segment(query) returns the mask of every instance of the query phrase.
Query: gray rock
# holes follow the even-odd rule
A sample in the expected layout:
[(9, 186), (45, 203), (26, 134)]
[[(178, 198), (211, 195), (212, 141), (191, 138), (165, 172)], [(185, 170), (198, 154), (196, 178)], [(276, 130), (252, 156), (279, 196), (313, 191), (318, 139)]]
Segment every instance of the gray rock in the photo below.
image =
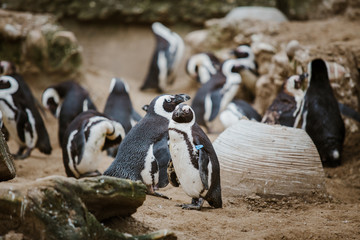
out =
[(238, 7), (232, 10), (226, 15), (225, 20), (225, 21), (230, 22), (236, 22), (240, 21), (244, 19), (248, 19), (257, 20), (268, 21), (283, 22), (288, 21), (287, 17), (280, 11), (278, 9), (270, 7), (254, 7), (248, 6), (250, 7)]

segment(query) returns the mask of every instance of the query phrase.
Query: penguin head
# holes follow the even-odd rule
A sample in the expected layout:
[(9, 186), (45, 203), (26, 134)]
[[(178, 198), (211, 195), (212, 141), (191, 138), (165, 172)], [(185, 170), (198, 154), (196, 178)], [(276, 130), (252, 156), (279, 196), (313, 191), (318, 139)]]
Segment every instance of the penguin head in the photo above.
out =
[(14, 94), (19, 89), (19, 85), (16, 79), (10, 76), (1, 76), (0, 79), (0, 96), (4, 96), (10, 94)]
[(289, 94), (294, 96), (295, 94), (296, 96), (296, 92), (301, 91), (302, 91), (302, 86), (304, 82), (304, 81), (308, 75), (307, 73), (304, 73), (300, 75), (294, 75), (288, 78), (285, 83), (285, 91)]
[(177, 94), (175, 95), (161, 95), (155, 98), (149, 105), (147, 112), (147, 114), (151, 114), (155, 113), (156, 114), (164, 117), (168, 119), (171, 119), (172, 113), (175, 109), (177, 105), (190, 99), (190, 96), (189, 96), (185, 94)]
[(186, 71), (189, 76), (195, 79), (199, 82), (203, 84), (209, 80), (210, 79), (210, 75), (214, 75), (217, 73), (218, 69), (219, 61), (214, 54), (210, 53), (200, 53), (192, 56), (187, 60), (186, 67)]
[(16, 68), (14, 64), (8, 61), (0, 61), (0, 75), (8, 75), (15, 74), (16, 72)]
[(226, 76), (226, 82), (231, 81), (231, 84), (240, 84), (242, 80), (241, 77), (242, 76), (238, 73), (243, 67), (242, 63), (236, 59), (228, 59), (222, 63), (221, 69), (222, 73)]
[(60, 109), (59, 104), (60, 106), (60, 97), (57, 91), (53, 88), (48, 88), (43, 92), (42, 97), (42, 102), (43, 106), (47, 109), (56, 117), (60, 116), (59, 115)]
[(320, 86), (329, 82), (328, 72), (326, 62), (322, 59), (314, 59), (308, 64), (308, 68), (309, 78), (308, 87), (311, 85), (318, 85)]
[(115, 93), (119, 93), (117, 94), (124, 93), (129, 93), (129, 87), (127, 83), (123, 80), (119, 78), (112, 78), (110, 86), (109, 91), (110, 94), (114, 92)]
[(232, 51), (233, 55), (234, 54), (236, 58), (245, 58), (254, 61), (255, 59), (254, 53), (252, 51), (251, 47), (247, 45), (241, 45)]
[(189, 105), (185, 104), (179, 104), (175, 109), (172, 115), (172, 120), (178, 123), (192, 123), (191, 126), (195, 121), (195, 114), (193, 110)]

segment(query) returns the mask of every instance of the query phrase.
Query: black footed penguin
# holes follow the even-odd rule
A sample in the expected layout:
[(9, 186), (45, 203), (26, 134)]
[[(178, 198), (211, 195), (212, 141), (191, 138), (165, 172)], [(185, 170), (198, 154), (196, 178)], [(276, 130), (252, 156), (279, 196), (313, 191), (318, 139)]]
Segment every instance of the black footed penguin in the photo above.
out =
[(286, 80), (282, 86), (280, 91), (277, 96), (272, 103), (268, 108), (263, 117), (261, 121), (264, 123), (273, 124), (279, 124), (284, 126), (293, 127), (297, 127), (301, 118), (301, 112), (303, 105), (304, 96), (304, 92), (302, 88), (304, 81), (308, 75), (307, 73), (304, 73), (300, 75), (294, 75), (290, 77)]
[(43, 106), (49, 110), (55, 117), (59, 119), (59, 127), (58, 136), (60, 146), (62, 143), (64, 134), (68, 126), (73, 119), (80, 113), (90, 109), (97, 110), (89, 95), (88, 91), (75, 82), (70, 80), (49, 87), (45, 89), (42, 95), (42, 102)]
[[(181, 104), (176, 107), (169, 124), (169, 146), (174, 170), (179, 182), (186, 194), (192, 197), (192, 204), (182, 204), (181, 207), (185, 209), (193, 209), (200, 210), (205, 200), (214, 208), (221, 208), (222, 204), (220, 180), (220, 166), (214, 149), (210, 140), (195, 121), (195, 115), (191, 107), (185, 104)], [(179, 183), (175, 182), (175, 186)]]
[[(141, 117), (135, 110), (132, 105), (131, 100), (129, 94), (129, 88), (127, 84), (124, 80), (117, 78), (112, 78), (109, 91), (110, 93), (107, 99), (104, 110), (104, 114), (114, 120), (120, 123), (124, 128), (126, 135), (130, 130), (141, 118)], [(106, 150), (109, 156), (115, 157), (116, 155), (118, 146), (114, 146)]]
[(177, 33), (173, 32), (162, 24), (158, 22), (152, 23), (152, 30), (156, 38), (156, 48), (153, 54), (152, 60), (144, 83), (141, 88), (141, 90), (145, 90), (150, 89), (160, 92), (164, 91), (168, 85), (172, 84), (175, 79), (175, 71), (179, 64), (182, 58), (184, 50), (184, 43), (181, 37)]
[(210, 53), (199, 53), (194, 55), (193, 55), (187, 60), (186, 67), (186, 72), (187, 74), (198, 82), (202, 84), (203, 84), (210, 80), (212, 76), (216, 74), (220, 69), (221, 64), (219, 60), (214, 54)]
[(149, 194), (162, 196), (154, 191), (155, 188), (162, 188), (168, 185), (167, 168), (170, 158), (170, 153), (168, 147), (168, 125), (175, 107), (179, 104), (190, 99), (189, 95), (181, 94), (175, 95), (161, 95), (152, 100), (147, 109), (146, 115), (131, 129), (119, 146), (118, 152), (115, 159), (111, 165), (103, 174), (106, 175), (134, 180), (141, 180), (147, 186)]
[(125, 136), (125, 131), (122, 125), (118, 122), (111, 120), (104, 115), (94, 110), (89, 110), (79, 114), (69, 125), (64, 135), (64, 140), (62, 144), (62, 151), (65, 170), (68, 177), (73, 177), (77, 178), (101, 175), (98, 169), (99, 164), (101, 160), (101, 152), (112, 146), (120, 143)]
[(309, 80), (309, 85), (306, 91), (305, 96), (302, 122), (303, 120), (302, 128), (306, 131), (313, 141), (316, 146), (324, 166), (338, 166), (341, 162), (341, 156), (345, 132), (344, 123), (340, 113), (339, 107), (331, 86), (329, 80), (326, 64), (322, 59), (315, 59), (308, 64)]
[(212, 129), (211, 122), (225, 109), (228, 103), (232, 101), (238, 90), (239, 86), (241, 82), (241, 77), (238, 73), (234, 72), (239, 65), (237, 65), (237, 60), (231, 59), (226, 61), (221, 65), (221, 70), (208, 81), (199, 88), (192, 102), (191, 106), (194, 111), (196, 115), (196, 120), (198, 124), (205, 127), (209, 133)]
[(11, 138), (12, 138), (19, 144), (19, 149), (14, 158), (23, 159), (28, 157), (33, 149), (36, 148), (41, 152), (48, 155), (51, 154), (52, 148), (50, 144), (49, 136), (42, 118), (36, 106), (36, 101), (27, 85), (23, 79), (19, 74), (16, 73), (0, 77), (0, 109), (3, 115), (3, 122)]
[(261, 115), (247, 102), (243, 100), (238, 99), (234, 99), (236, 100), (231, 101), (226, 108), (220, 115), (220, 120), (225, 128), (226, 128), (236, 123), (241, 119), (244, 117), (248, 118), (250, 120), (254, 120), (260, 122), (261, 120)]

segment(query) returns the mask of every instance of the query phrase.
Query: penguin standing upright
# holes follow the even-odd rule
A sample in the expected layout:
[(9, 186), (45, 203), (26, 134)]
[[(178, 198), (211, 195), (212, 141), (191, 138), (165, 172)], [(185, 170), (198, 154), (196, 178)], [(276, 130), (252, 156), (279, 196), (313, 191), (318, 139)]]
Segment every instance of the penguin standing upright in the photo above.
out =
[(228, 103), (232, 101), (238, 89), (241, 82), (241, 77), (238, 73), (234, 72), (239, 65), (237, 65), (237, 60), (231, 59), (227, 60), (222, 64), (221, 71), (215, 75), (207, 82), (200, 87), (195, 96), (192, 102), (191, 106), (194, 111), (196, 115), (196, 120), (198, 124), (205, 127), (209, 133), (212, 129), (211, 122), (225, 109)]
[(59, 144), (61, 147), (63, 139), (63, 136), (68, 126), (73, 119), (80, 113), (90, 109), (97, 110), (89, 95), (88, 91), (75, 82), (70, 80), (49, 87), (45, 89), (42, 95), (42, 103), (55, 117), (59, 119), (59, 128), (58, 132)]
[(308, 64), (309, 80), (309, 84), (305, 94), (302, 122), (303, 121), (302, 127), (309, 135), (316, 146), (322, 161), (325, 166), (338, 166), (341, 162), (341, 156), (345, 132), (344, 122), (341, 116), (338, 104), (330, 84), (326, 64), (323, 59), (315, 59)]
[(299, 75), (294, 75), (290, 77), (286, 80), (282, 86), (280, 91), (275, 99), (272, 103), (268, 108), (263, 117), (262, 122), (270, 124), (278, 124), (290, 127), (296, 127), (299, 123), (301, 116), (301, 108), (303, 107), (304, 93), (302, 86), (305, 79), (308, 75), (307, 72)]
[[(110, 86), (110, 93), (107, 99), (104, 110), (104, 114), (114, 120), (120, 123), (124, 128), (126, 135), (130, 130), (141, 118), (141, 117), (135, 110), (132, 105), (131, 100), (129, 94), (129, 88), (127, 84), (124, 80), (117, 78), (112, 78)], [(107, 150), (109, 156), (115, 157), (116, 155), (118, 146), (113, 146)]]
[(236, 100), (231, 101), (226, 108), (220, 115), (220, 120), (224, 126), (226, 128), (236, 123), (241, 119), (244, 117), (248, 118), (250, 120), (254, 120), (259, 122), (261, 121), (261, 117), (259, 113), (247, 102), (243, 100), (239, 99), (234, 99)]
[(169, 123), (169, 147), (173, 165), (177, 178), (186, 194), (192, 197), (192, 204), (181, 204), (182, 208), (200, 210), (205, 200), (212, 206), (216, 208), (221, 208), (222, 204), (220, 180), (220, 166), (214, 149), (210, 140), (195, 121), (195, 115), (191, 107), (185, 104), (180, 104), (175, 109), (173, 113), (172, 118)]
[(72, 177), (79, 178), (83, 177), (96, 176), (102, 174), (97, 170), (101, 159), (101, 151), (105, 150), (110, 147), (116, 144), (119, 144), (125, 136), (125, 131), (122, 125), (118, 122), (109, 119), (104, 115), (94, 110), (89, 110), (79, 114), (69, 125), (64, 135), (64, 141), (62, 145), (63, 163), (64, 161), (65, 170), (68, 177)]
[(221, 64), (219, 60), (214, 54), (210, 53), (200, 53), (193, 55), (187, 60), (186, 67), (186, 71), (189, 76), (193, 78), (198, 82), (202, 84), (204, 84), (211, 79), (211, 77), (215, 75), (220, 69)]
[(120, 145), (115, 159), (108, 169), (103, 173), (106, 175), (134, 180), (141, 180), (147, 186), (149, 194), (160, 195), (153, 190), (158, 187), (160, 188), (165, 187), (168, 183), (167, 172), (167, 168), (170, 158), (170, 153), (168, 147), (168, 125), (175, 107), (179, 104), (191, 98), (187, 95), (183, 94), (177, 94), (175, 95), (161, 95), (152, 100), (147, 109), (146, 115), (130, 130), (125, 138)]
[(153, 89), (159, 92), (164, 91), (168, 84), (172, 84), (175, 78), (175, 71), (179, 64), (182, 58), (184, 51), (184, 43), (181, 37), (177, 33), (173, 32), (162, 24), (158, 22), (152, 23), (152, 30), (156, 38), (156, 48), (153, 54), (152, 60), (144, 83), (141, 88), (141, 90)]
[(52, 148), (51, 148), (49, 136), (42, 118), (36, 106), (36, 102), (29, 88), (21, 76), (15, 72), (14, 74), (3, 76), (0, 77), (0, 111), (2, 111), (3, 117), (3, 122), (9, 134), (19, 145), (19, 149), (14, 158), (22, 159), (26, 158), (30, 155), (32, 150), (36, 147), (41, 152), (45, 154), (51, 154)]

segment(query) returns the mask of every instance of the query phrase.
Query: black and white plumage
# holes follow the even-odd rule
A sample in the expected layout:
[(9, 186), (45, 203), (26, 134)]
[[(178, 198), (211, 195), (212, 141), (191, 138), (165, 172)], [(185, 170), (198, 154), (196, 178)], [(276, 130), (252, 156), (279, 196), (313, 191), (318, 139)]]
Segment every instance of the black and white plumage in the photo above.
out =
[(161, 95), (152, 100), (147, 109), (146, 115), (131, 129), (120, 145), (115, 159), (111, 165), (103, 174), (106, 175), (134, 180), (141, 180), (148, 188), (148, 193), (157, 195), (153, 189), (165, 187), (168, 183), (167, 172), (167, 168), (170, 158), (170, 153), (168, 147), (168, 125), (175, 107), (179, 104), (191, 98), (187, 95), (183, 94), (178, 94), (174, 95)]
[[(110, 93), (107, 99), (104, 110), (104, 114), (114, 120), (120, 123), (124, 127), (126, 135), (130, 130), (141, 118), (141, 117), (135, 110), (132, 105), (131, 100), (129, 94), (129, 89), (128, 85), (124, 80), (117, 78), (112, 78), (110, 86)], [(116, 156), (118, 146), (113, 146), (107, 150), (109, 156)]]
[(37, 108), (35, 98), (34, 98), (30, 89), (21, 76), (20, 74), (15, 73), (13, 74), (0, 77), (0, 109), (3, 115), (3, 122), (11, 138), (12, 138), (19, 144), (19, 149), (15, 157), (22, 159), (28, 157), (33, 149), (36, 148), (41, 152), (45, 154), (51, 154), (52, 148), (51, 148), (49, 136), (42, 118)]
[(225, 128), (226, 128), (236, 123), (241, 119), (244, 117), (248, 118), (250, 120), (254, 120), (260, 122), (261, 120), (261, 115), (247, 102), (243, 100), (239, 99), (234, 99), (236, 100), (231, 101), (226, 108), (220, 115), (220, 119)]
[(344, 123), (340, 113), (338, 103), (334, 95), (329, 79), (326, 64), (323, 59), (315, 59), (308, 64), (309, 80), (309, 85), (306, 91), (305, 96), (302, 122), (303, 120), (302, 128), (306, 131), (313, 141), (316, 146), (324, 166), (338, 166), (341, 162), (341, 156), (345, 133)]
[(63, 160), (66, 173), (68, 177), (73, 177), (77, 178), (100, 175), (101, 174), (98, 170), (99, 164), (101, 160), (101, 152), (112, 146), (120, 143), (125, 136), (125, 130), (121, 124), (108, 118), (104, 115), (94, 110), (89, 110), (79, 114), (69, 125), (64, 135), (64, 140), (62, 147)]
[(221, 64), (219, 60), (214, 54), (210, 53), (199, 53), (191, 56), (187, 61), (186, 66), (186, 70), (187, 74), (198, 82), (202, 84), (203, 84), (209, 81), (220, 69)]
[(168, 85), (172, 84), (175, 79), (175, 71), (179, 64), (182, 58), (184, 50), (184, 43), (181, 37), (177, 33), (173, 32), (162, 24), (158, 22), (152, 23), (152, 30), (156, 38), (156, 48), (153, 55), (145, 81), (140, 90), (144, 90), (151, 89), (160, 92), (164, 91)]
[(81, 86), (77, 83), (70, 80), (49, 87), (45, 89), (42, 95), (42, 102), (43, 106), (49, 110), (55, 117), (59, 119), (59, 132), (58, 130), (59, 145), (62, 145), (63, 137), (66, 130), (71, 121), (79, 114), (90, 109), (97, 110), (94, 104), (89, 95), (88, 91)]
[(220, 113), (227, 107), (228, 103), (232, 101), (238, 90), (241, 82), (241, 77), (238, 73), (234, 72), (239, 65), (237, 65), (237, 60), (231, 59), (225, 61), (222, 65), (221, 70), (208, 81), (199, 88), (192, 102), (191, 106), (194, 111), (196, 115), (196, 120), (199, 125), (204, 126), (209, 133), (212, 128), (211, 124)]
[(272, 103), (268, 108), (263, 117), (261, 121), (264, 123), (273, 124), (278, 124), (290, 127), (297, 127), (301, 118), (301, 113), (303, 105), (304, 96), (304, 92), (302, 88), (304, 81), (308, 75), (307, 73), (304, 73), (300, 75), (294, 75), (290, 77), (286, 80), (282, 86), (280, 91), (277, 96)]
[(191, 107), (185, 104), (179, 104), (176, 108), (169, 123), (169, 146), (172, 159), (172, 163), (178, 180), (186, 194), (192, 197), (192, 204), (182, 204), (181, 206), (186, 209), (193, 209), (200, 210), (205, 199), (212, 207), (221, 208), (222, 204), (220, 180), (220, 166), (214, 149), (210, 140), (195, 121), (195, 115)]

